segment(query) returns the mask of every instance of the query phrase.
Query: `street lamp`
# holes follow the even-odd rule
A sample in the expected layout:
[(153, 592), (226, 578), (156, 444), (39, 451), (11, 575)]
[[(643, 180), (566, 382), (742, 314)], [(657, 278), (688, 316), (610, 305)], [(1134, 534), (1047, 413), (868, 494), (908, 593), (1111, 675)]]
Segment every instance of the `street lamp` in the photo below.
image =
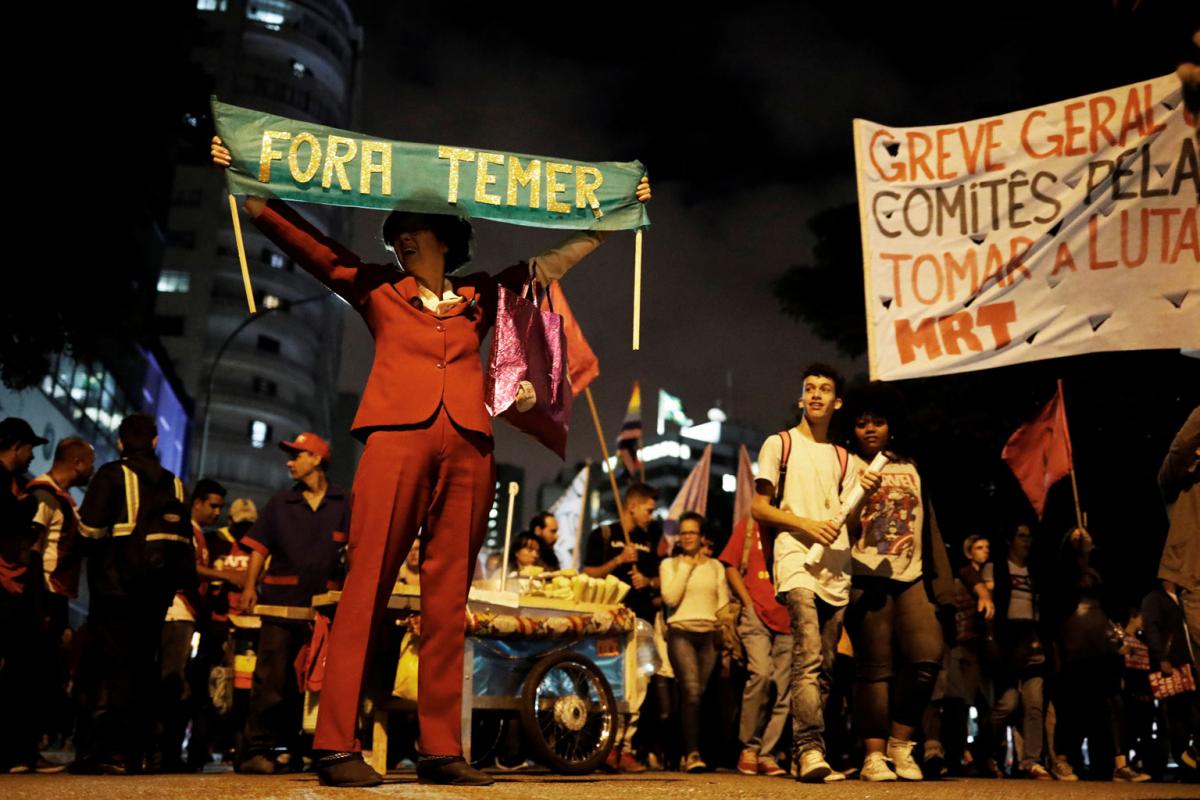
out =
[(210, 367), (206, 383), (204, 410), (204, 418), (200, 457), (197, 473), (198, 477), (205, 477), (210, 417), (211, 397), (216, 370), (227, 348), (239, 334), (252, 323), (275, 312), (307, 303), (322, 300), (333, 295), (329, 291), (321, 294), (301, 299), (286, 305), (282, 304), (266, 307), (248, 316), (226, 337), (220, 346)]

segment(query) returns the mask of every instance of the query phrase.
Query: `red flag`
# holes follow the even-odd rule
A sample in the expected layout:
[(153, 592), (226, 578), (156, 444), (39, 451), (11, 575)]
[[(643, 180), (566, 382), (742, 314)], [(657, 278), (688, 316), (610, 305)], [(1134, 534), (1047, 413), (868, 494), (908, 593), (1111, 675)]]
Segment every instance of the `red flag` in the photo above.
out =
[(1001, 458), (1009, 465), (1041, 520), (1043, 514), (1046, 496), (1051, 485), (1070, 473), (1073, 468), (1073, 461), (1062, 390), (1062, 383), (1059, 379), (1056, 394), (1035, 419), (1019, 427), (1010, 437), (1002, 451)]
[(591, 348), (574, 316), (558, 281), (552, 281), (549, 289), (554, 311), (562, 316), (566, 341), (568, 372), (573, 394), (576, 398), (599, 374), (598, 359)]

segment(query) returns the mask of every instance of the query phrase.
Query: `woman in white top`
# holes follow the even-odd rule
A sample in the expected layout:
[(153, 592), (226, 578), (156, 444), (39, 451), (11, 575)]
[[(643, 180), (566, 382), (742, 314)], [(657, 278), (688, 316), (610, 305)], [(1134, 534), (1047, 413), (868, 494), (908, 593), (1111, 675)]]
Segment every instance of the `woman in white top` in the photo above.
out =
[(680, 518), (679, 531), (682, 554), (663, 561), (660, 568), (661, 590), (668, 629), (668, 654), (681, 691), (681, 718), (684, 749), (683, 769), (689, 773), (707, 769), (699, 753), (700, 705), (702, 695), (716, 661), (716, 650), (713, 633), (717, 626), (716, 612), (730, 601), (723, 564), (704, 555), (702, 536), (703, 516), (690, 511)]

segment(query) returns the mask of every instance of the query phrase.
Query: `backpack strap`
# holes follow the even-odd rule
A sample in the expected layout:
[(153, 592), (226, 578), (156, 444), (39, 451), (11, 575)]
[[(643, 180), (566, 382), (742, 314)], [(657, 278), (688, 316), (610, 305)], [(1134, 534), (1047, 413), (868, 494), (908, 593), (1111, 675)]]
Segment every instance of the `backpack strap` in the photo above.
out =
[(782, 450), (779, 468), (779, 474), (778, 483), (772, 505), (776, 507), (780, 506), (782, 502), (788, 469), (788, 465), (792, 443), (789, 429), (779, 433), (782, 443)]
[[(778, 479), (771, 505), (776, 508), (780, 507), (783, 499), (792, 444), (790, 430), (779, 431), (782, 445)], [(768, 571), (773, 572), (774, 556), (773, 551), (775, 538), (779, 532), (774, 528), (766, 526), (760, 539)]]
[(849, 456), (848, 451), (843, 447), (839, 445), (834, 445), (840, 468), (838, 481), (839, 495), (843, 487), (844, 480), (847, 473)]
[(112, 536), (117, 537), (130, 535), (136, 526), (137, 516), (140, 503), (140, 490), (137, 475), (126, 465), (122, 464), (126, 502), (126, 521), (112, 525)]

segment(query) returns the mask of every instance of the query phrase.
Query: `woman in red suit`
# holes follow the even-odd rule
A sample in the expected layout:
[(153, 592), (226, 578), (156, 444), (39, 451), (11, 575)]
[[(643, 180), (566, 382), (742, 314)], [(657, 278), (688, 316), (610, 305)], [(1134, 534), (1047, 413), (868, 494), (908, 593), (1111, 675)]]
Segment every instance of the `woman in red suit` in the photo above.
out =
[[(492, 276), (485, 273), (447, 278), (470, 257), (471, 225), (459, 217), (393, 212), (383, 224), (383, 240), (400, 264), (369, 264), (316, 229), (283, 202), (247, 196), (244, 207), (261, 231), (291, 258), (360, 312), (376, 340), (374, 362), (351, 431), (366, 444), (354, 479), (348, 558), (350, 567), (332, 633), (314, 747), (328, 752), (317, 765), (322, 784), (348, 786), (376, 786), (382, 778), (362, 760), (356, 725), (364, 675), (374, 636), (400, 568), (420, 528), (422, 628), (418, 708), (420, 732), (418, 776), (422, 782), (485, 785), (492, 780), (463, 761), (461, 743), (464, 616), (474, 562), (483, 541), (495, 483), (491, 422), (484, 405), (480, 345), (495, 317), (498, 285), (517, 292), (532, 276), (545, 285), (561, 276), (605, 239), (605, 232), (578, 232), (555, 249)], [(221, 169), (230, 165), (230, 151), (214, 136), (211, 158)], [(636, 194), (641, 202), (650, 200), (650, 183), (643, 177)]]

